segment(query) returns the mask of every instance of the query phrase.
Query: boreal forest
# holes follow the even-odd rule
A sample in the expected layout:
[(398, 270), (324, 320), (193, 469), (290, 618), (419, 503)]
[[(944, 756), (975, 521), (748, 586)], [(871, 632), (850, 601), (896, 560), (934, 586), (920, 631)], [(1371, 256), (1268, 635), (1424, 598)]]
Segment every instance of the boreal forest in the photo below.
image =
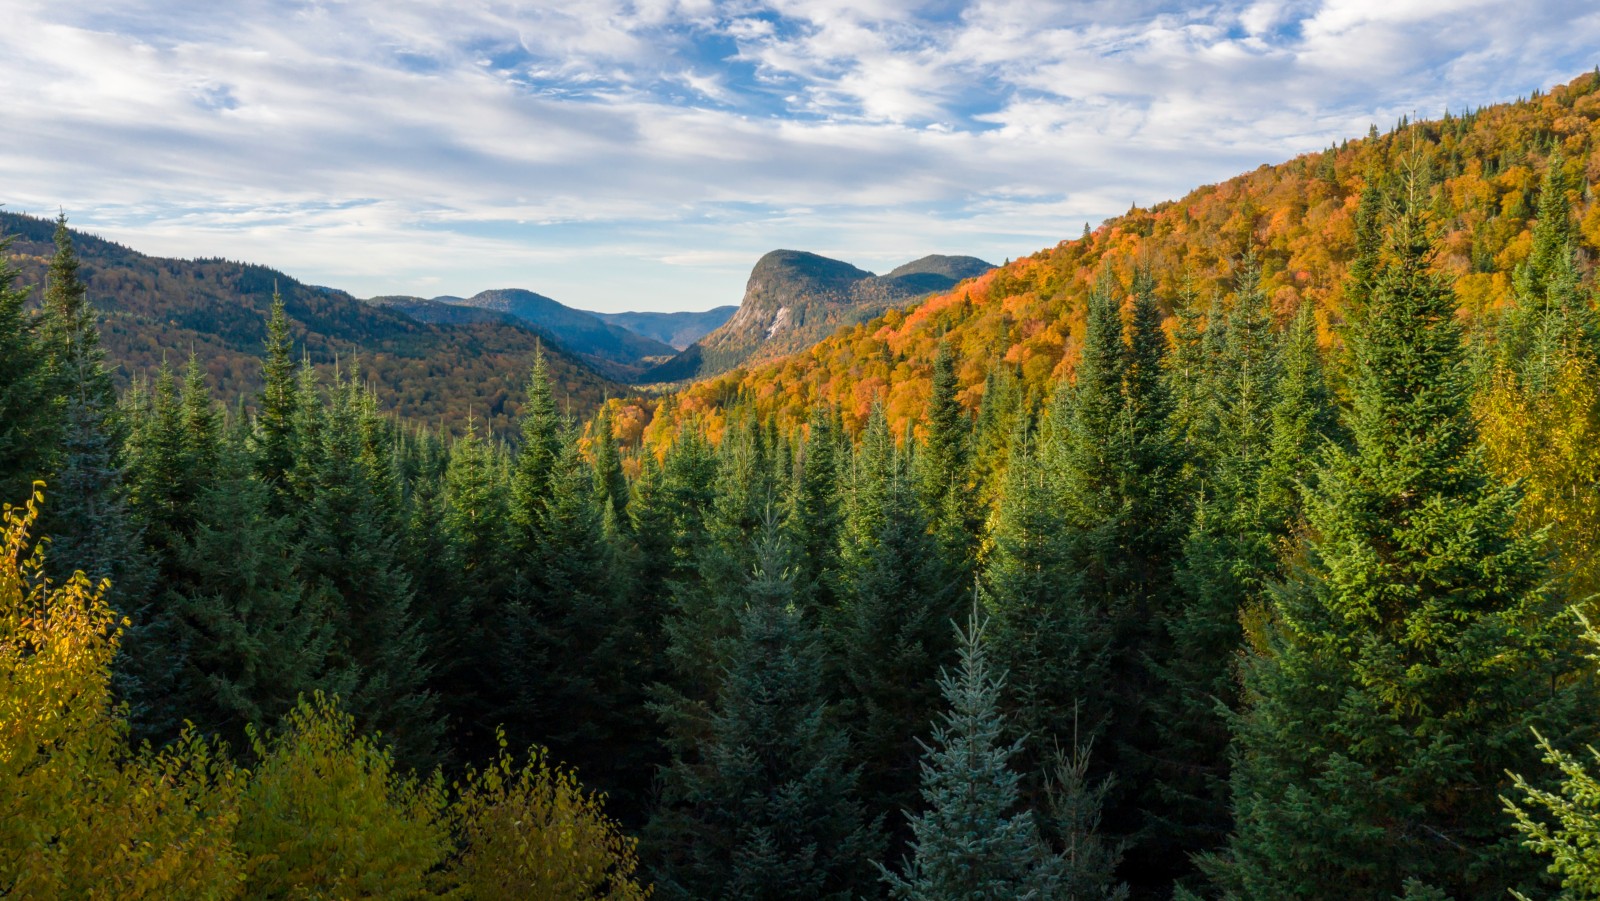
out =
[[(647, 392), (583, 372), (579, 357), (538, 341), (495, 343), (470, 365), (516, 358), (487, 417), (457, 374), (431, 389), (427, 368), (327, 336), (312, 336), (282, 297), (229, 328), (261, 339), (252, 353), (193, 342), (206, 320), (103, 314), (134, 303), (97, 296), (64, 214), (46, 252), (9, 242), (0, 274), (0, 496), (7, 500), (0, 557), (0, 898), (903, 899), (1526, 899), (1600, 897), (1600, 334), (1594, 267), (1600, 250), (1600, 71), (1523, 101), (1395, 125), (1123, 217), (779, 357)], [(465, 359), (485, 342), (411, 324), (392, 333)]]

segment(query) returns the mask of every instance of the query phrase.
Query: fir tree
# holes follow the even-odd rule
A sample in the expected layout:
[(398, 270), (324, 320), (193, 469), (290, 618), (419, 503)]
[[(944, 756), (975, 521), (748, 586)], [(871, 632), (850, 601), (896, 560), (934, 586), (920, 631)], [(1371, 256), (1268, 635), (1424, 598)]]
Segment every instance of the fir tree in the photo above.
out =
[(16, 285), (20, 272), (7, 253), (13, 238), (0, 239), (0, 490), (5, 498), (17, 501), (32, 495), (32, 483), (45, 475), (54, 439), (49, 433), (53, 418), (44, 356), (36, 334), (36, 321), (24, 308), (30, 289)]
[(984, 652), (982, 628), (974, 611), (966, 630), (960, 634), (960, 663), (955, 673), (943, 672), (938, 683), (947, 707), (924, 750), (921, 772), (922, 814), (907, 812), (913, 836), (912, 853), (900, 875), (883, 868), (883, 877), (895, 898), (916, 901), (967, 899), (974, 901), (1040, 901), (1060, 897), (1063, 862), (1045, 846), (1032, 811), (1020, 808), (1019, 774), (1009, 765), (1022, 744), (1003, 737), (1007, 729), (998, 705), (1004, 677), (991, 671)]
[(787, 504), (786, 532), (796, 551), (796, 583), (802, 608), (813, 613), (834, 608), (836, 601), (833, 589), (838, 567), (841, 520), (839, 488), (841, 468), (838, 463), (839, 442), (832, 412), (819, 406), (813, 411)]
[(112, 579), (113, 587), (107, 602), (121, 611), (141, 602), (150, 577), (140, 551), (138, 529), (128, 513), (122, 455), (123, 430), (93, 308), (80, 275), (80, 265), (64, 215), (57, 218), (54, 236), (55, 250), (48, 272), (39, 334), (57, 421), (53, 430), (55, 454), (48, 479), (51, 492), (41, 527), (51, 538), (48, 566), (58, 582), (79, 569), (93, 580)]
[(608, 534), (614, 535), (627, 524), (626, 510), (629, 498), (628, 487), (613, 431), (609, 404), (603, 402), (591, 425), (590, 434), (590, 454), (593, 464), (597, 503), (607, 524)]
[[(297, 436), (315, 432), (320, 448), (312, 464), (296, 463), (312, 494), (304, 519), (303, 579), (312, 590), (325, 592), (330, 598), (334, 644), (330, 656), (330, 668), (355, 682), (346, 702), (352, 714), (370, 730), (381, 730), (395, 745), (397, 757), (412, 764), (432, 761), (442, 726), (435, 714), (435, 696), (429, 691), (424, 639), (416, 620), (414, 592), (399, 559), (402, 538), (397, 523), (389, 522), (381, 490), (385, 480), (363, 453), (360, 424), (360, 390), (350, 381), (342, 380), (334, 386), (332, 405), (314, 429), (297, 427)], [(302, 390), (301, 409), (310, 403)]]
[(1212, 356), (1198, 395), (1202, 419), (1194, 441), (1200, 461), (1197, 504), (1175, 576), (1183, 600), (1166, 623), (1171, 653), (1155, 664), (1165, 684), (1155, 721), (1161, 734), (1159, 826), (1161, 845), (1191, 852), (1218, 846), (1230, 827), (1226, 781), (1229, 732), (1219, 710), (1237, 707), (1233, 663), (1243, 640), (1239, 613), (1258, 598), (1263, 584), (1277, 575), (1277, 539), (1283, 534), (1286, 512), (1265, 507), (1262, 483), (1269, 464), (1275, 387), (1279, 383), (1277, 348), (1256, 262), (1248, 256), (1241, 266), (1231, 312), (1206, 332)]
[(948, 624), (955, 617), (960, 589), (924, 514), (906, 455), (895, 449), (880, 410), (870, 424), (855, 465), (856, 477), (842, 557), (840, 606), (824, 620), (844, 718), (863, 769), (868, 809), (876, 814), (912, 807), (916, 793), (918, 744), (937, 708), (937, 673), (954, 657)]
[(1595, 697), (1577, 653), (1575, 625), (1544, 590), (1540, 539), (1513, 531), (1517, 492), (1487, 478), (1477, 455), (1454, 293), (1430, 265), (1433, 249), (1414, 172), (1373, 274), (1371, 294), (1350, 334), (1353, 449), (1329, 448), (1305, 505), (1310, 527), (1302, 558), (1250, 632), (1253, 651), (1244, 664), (1245, 708), (1236, 721), (1232, 788), (1237, 823), (1226, 854), (1205, 859), (1205, 868), (1231, 897), (1327, 898), (1450, 895), (1458, 899), (1503, 897), (1506, 886), (1532, 886), (1537, 870), (1509, 837), (1497, 799), (1508, 768), (1527, 772), (1533, 762), (1528, 726), (1582, 740)]
[(963, 585), (969, 581), (976, 552), (977, 536), (982, 524), (970, 494), (972, 480), (971, 465), (972, 420), (956, 395), (960, 387), (955, 370), (954, 354), (947, 342), (941, 342), (933, 366), (927, 422), (928, 434), (920, 461), (923, 499), (947, 562), (954, 568), (956, 581)]
[(739, 633), (717, 694), (708, 732), (693, 760), (677, 759), (662, 773), (662, 804), (650, 829), (659, 860), (657, 888), (663, 898), (822, 899), (850, 900), (870, 879), (872, 863), (883, 847), (876, 822), (868, 822), (856, 797), (857, 775), (849, 768), (847, 737), (830, 719), (815, 642), (795, 606), (785, 547), (774, 516), (763, 527), (744, 610), (739, 613)]
[[(1014, 439), (990, 549), (980, 583), (982, 601), (990, 619), (991, 646), (996, 660), (1010, 674), (1006, 708), (1022, 743), (1020, 757), (1025, 797), (1042, 810), (1044, 774), (1051, 750), (1077, 732), (1079, 704), (1103, 691), (1109, 659), (1109, 628), (1106, 619), (1085, 604), (1078, 575), (1071, 567), (1063, 519), (1052, 497), (1032, 432), (1023, 420)], [(1083, 725), (1085, 736), (1097, 735), (1104, 721), (1098, 719)]]
[(288, 495), (288, 481), (295, 464), (298, 450), (295, 427), (299, 401), (292, 358), (292, 345), (285, 305), (280, 294), (275, 290), (273, 295), (263, 362), (264, 385), (258, 400), (255, 436), (255, 454), (258, 476), (274, 491), (273, 515), (286, 515), (294, 505)]

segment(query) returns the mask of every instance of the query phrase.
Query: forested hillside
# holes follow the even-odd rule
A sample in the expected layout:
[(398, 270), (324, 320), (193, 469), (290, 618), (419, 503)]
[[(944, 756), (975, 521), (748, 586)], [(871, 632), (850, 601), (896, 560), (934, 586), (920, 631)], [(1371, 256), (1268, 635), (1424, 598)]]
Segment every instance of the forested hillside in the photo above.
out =
[(0, 496), (9, 497), (0, 581), (0, 893), (20, 897), (626, 899), (1260, 899), (1452, 901), (1600, 896), (1599, 690), (1593, 610), (1600, 574), (1600, 317), (1595, 308), (1589, 138), (1600, 75), (1548, 95), (1438, 123), (1416, 123), (1123, 218), (917, 308), (838, 335), (812, 352), (670, 395), (647, 434), (642, 404), (615, 399), (581, 422), (559, 400), (548, 356), (532, 354), (512, 440), (413, 429), (360, 374), (308, 367), (285, 301), (267, 306), (246, 405), (222, 405), (199, 353), (118, 394), (70, 230), (58, 224), (37, 311), (15, 268), (0, 269)]
[[(427, 324), (398, 311), (365, 304), (341, 291), (306, 285), (268, 267), (222, 260), (181, 260), (152, 257), (75, 231), (90, 302), (101, 315), (101, 331), (118, 385), (153, 377), (163, 360), (178, 366), (193, 351), (205, 368), (219, 399), (226, 403), (252, 396), (262, 385), (256, 360), (266, 336), (264, 323), (275, 290), (281, 294), (297, 345), (324, 374), (359, 354), (364, 377), (382, 388), (383, 406), (414, 422), (460, 430), (469, 414), (498, 432), (506, 429), (521, 402), (522, 376), (542, 338), (539, 333), (501, 320), (461, 319), (448, 324)], [(41, 285), (52, 252), (54, 222), (0, 211), (0, 235), (15, 238), (10, 250), (27, 284)], [(625, 391), (553, 346), (546, 348), (556, 394), (576, 411), (590, 411), (604, 397)]]
[(1177, 200), (1131, 210), (1078, 237), (1012, 262), (951, 293), (844, 330), (805, 352), (701, 382), (665, 404), (661, 427), (668, 432), (683, 411), (718, 422), (725, 398), (746, 398), (790, 427), (803, 422), (812, 403), (837, 404), (849, 429), (859, 431), (876, 399), (883, 397), (895, 429), (922, 416), (929, 396), (932, 362), (939, 342), (948, 342), (963, 362), (958, 375), (963, 406), (975, 412), (991, 376), (1017, 379), (1032, 399), (1045, 398), (1056, 381), (1071, 374), (1083, 344), (1087, 296), (1107, 270), (1125, 285), (1141, 270), (1155, 279), (1163, 317), (1169, 320), (1186, 304), (1204, 312), (1230, 291), (1245, 253), (1254, 254), (1275, 318), (1281, 322), (1304, 304), (1315, 310), (1321, 343), (1332, 346), (1349, 311), (1343, 280), (1355, 250), (1357, 200), (1370, 179), (1413, 149), (1424, 151), (1436, 186), (1429, 203), (1441, 244), (1434, 265), (1449, 277), (1468, 321), (1511, 302), (1513, 270), (1530, 252), (1538, 185), (1554, 152), (1560, 152), (1575, 217), (1575, 236), (1585, 268), (1600, 243), (1600, 209), (1589, 187), (1600, 175), (1600, 74), (1587, 74), (1530, 99), (1393, 128), (1201, 188)]

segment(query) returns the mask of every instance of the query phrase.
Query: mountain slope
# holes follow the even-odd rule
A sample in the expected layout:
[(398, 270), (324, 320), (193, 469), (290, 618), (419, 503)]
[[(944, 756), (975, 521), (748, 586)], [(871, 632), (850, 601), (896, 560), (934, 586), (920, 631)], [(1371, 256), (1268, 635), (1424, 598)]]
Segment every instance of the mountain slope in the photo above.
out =
[[(862, 423), (875, 400), (883, 399), (896, 428), (919, 421), (929, 395), (931, 364), (941, 339), (958, 354), (963, 403), (976, 410), (989, 372), (1005, 368), (1036, 401), (1047, 397), (1054, 383), (1071, 374), (1083, 325), (1084, 297), (1103, 272), (1128, 286), (1137, 266), (1153, 273), (1167, 313), (1186, 289), (1202, 309), (1229, 294), (1240, 257), (1253, 252), (1262, 266), (1264, 287), (1281, 318), (1306, 303), (1316, 308), (1324, 343), (1335, 343), (1345, 310), (1341, 282), (1353, 251), (1354, 212), (1369, 173), (1394, 170), (1415, 145), (1437, 178), (1432, 210), (1442, 245), (1435, 266), (1452, 277), (1465, 316), (1471, 318), (1509, 303), (1513, 268), (1528, 254), (1538, 186), (1554, 150), (1562, 151), (1570, 185), (1600, 183), (1600, 72), (1525, 100), (1409, 125), (1250, 172), (1147, 209), (1135, 208), (1088, 234), (1027, 256), (908, 311), (892, 310), (784, 359), (703, 381), (659, 402), (651, 440), (664, 440), (686, 412), (716, 427), (726, 398), (743, 398), (795, 427), (813, 402), (837, 404), (852, 429)], [(1583, 250), (1591, 262), (1600, 252), (1600, 209), (1593, 192), (1583, 188), (1571, 195)]]
[[(420, 322), (398, 310), (365, 303), (343, 292), (304, 284), (268, 267), (216, 259), (182, 260), (152, 257), (80, 232), (73, 232), (91, 302), (101, 311), (102, 338), (112, 361), (119, 363), (118, 380), (151, 377), (164, 360), (178, 367), (192, 350), (207, 368), (215, 391), (227, 403), (252, 396), (260, 387), (259, 357), (266, 334), (265, 323), (275, 285), (282, 293), (297, 346), (321, 369), (359, 353), (362, 373), (379, 388), (380, 401), (400, 415), (419, 422), (460, 426), (469, 415), (497, 430), (508, 429), (517, 409), (539, 336), (517, 324), (491, 320), (440, 324)], [(545, 342), (558, 397), (579, 413), (627, 390)], [(52, 253), (53, 221), (0, 211), (0, 235), (18, 236), (10, 251), (22, 267), (24, 283), (40, 284)]]
[(675, 350), (680, 351), (725, 323), (737, 310), (737, 306), (727, 305), (700, 312), (650, 312), (594, 313), (597, 318), (668, 345)]
[[(523, 289), (499, 289), (481, 292), (469, 298), (440, 297), (433, 300), (445, 304), (506, 314), (533, 326), (608, 377), (623, 380), (634, 378), (655, 362), (674, 354), (675, 349), (667, 344), (606, 321), (598, 315), (568, 307), (548, 297)], [(427, 315), (432, 311), (419, 308), (418, 312)]]
[(837, 260), (802, 251), (775, 250), (762, 257), (753, 268), (741, 305), (729, 320), (666, 363), (644, 374), (645, 381), (668, 382), (714, 374), (751, 362), (777, 357), (806, 348), (843, 326), (865, 320), (913, 297), (948, 289), (967, 276), (956, 273), (986, 271), (991, 265), (970, 257), (925, 257), (882, 277)]

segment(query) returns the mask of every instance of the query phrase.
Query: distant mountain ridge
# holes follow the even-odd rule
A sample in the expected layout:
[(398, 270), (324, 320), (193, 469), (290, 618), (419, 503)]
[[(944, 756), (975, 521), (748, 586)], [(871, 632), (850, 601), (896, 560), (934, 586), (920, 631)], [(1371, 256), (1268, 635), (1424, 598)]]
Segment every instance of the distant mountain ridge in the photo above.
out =
[(705, 335), (723, 325), (738, 309), (736, 305), (726, 305), (703, 311), (595, 313), (601, 319), (666, 344), (679, 351), (683, 350)]
[(845, 326), (862, 322), (911, 299), (948, 290), (962, 281), (988, 272), (995, 266), (975, 257), (932, 255), (914, 260), (881, 277), (851, 264), (805, 251), (775, 250), (763, 256), (753, 268), (742, 302), (731, 318), (665, 363), (644, 373), (645, 381), (672, 382), (714, 375), (747, 363), (770, 359), (805, 349)]
[(608, 322), (599, 315), (570, 307), (543, 295), (525, 289), (491, 289), (468, 297), (442, 296), (429, 299), (405, 296), (376, 297), (368, 301), (374, 304), (399, 309), (424, 322), (443, 323), (498, 321), (526, 324), (575, 355), (604, 376), (621, 381), (629, 381), (656, 363), (673, 355), (677, 350), (666, 343)]
[[(508, 431), (519, 405), (535, 350), (543, 343), (557, 398), (576, 414), (584, 414), (608, 396), (625, 396), (628, 387), (605, 377), (535, 331), (494, 311), (455, 307), (451, 318), (428, 322), (406, 311), (414, 299), (390, 299), (391, 303), (366, 303), (343, 291), (305, 284), (270, 267), (218, 259), (181, 260), (149, 256), (80, 231), (72, 230), (90, 300), (100, 312), (102, 340), (122, 382), (150, 378), (164, 362), (179, 369), (192, 350), (208, 372), (214, 392), (227, 404), (252, 397), (261, 385), (260, 357), (266, 335), (266, 321), (274, 289), (282, 293), (297, 349), (317, 368), (346, 367), (359, 354), (362, 378), (375, 384), (384, 406), (413, 421), (455, 428), (471, 417), (497, 431)], [(41, 285), (52, 253), (53, 220), (0, 211), (0, 236), (16, 237), (8, 253), (22, 269), (22, 284)]]

